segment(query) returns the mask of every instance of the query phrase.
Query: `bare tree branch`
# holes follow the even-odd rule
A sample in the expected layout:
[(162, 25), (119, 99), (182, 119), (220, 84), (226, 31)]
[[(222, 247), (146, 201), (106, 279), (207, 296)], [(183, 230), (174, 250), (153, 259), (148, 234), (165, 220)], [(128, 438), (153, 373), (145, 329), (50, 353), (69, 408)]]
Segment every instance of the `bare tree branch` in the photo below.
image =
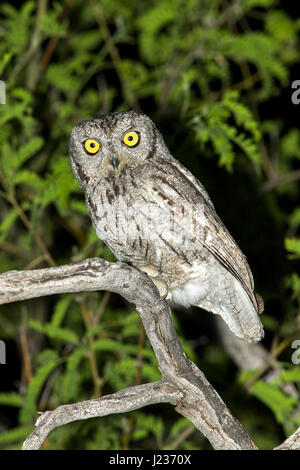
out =
[[(218, 394), (206, 379), (204, 375), (185, 355), (175, 330), (168, 304), (160, 297), (156, 288), (147, 275), (123, 263), (110, 263), (99, 258), (93, 258), (77, 263), (57, 267), (28, 271), (13, 271), (0, 275), (0, 304), (58, 293), (98, 290), (107, 290), (118, 293), (131, 302), (135, 304), (143, 322), (147, 334), (156, 355), (162, 376), (161, 386), (169, 387), (169, 396), (167, 393), (165, 400), (161, 398), (159, 402), (167, 401), (176, 404), (176, 410), (191, 421), (209, 440), (215, 449), (256, 449), (255, 445), (241, 425), (232, 415)], [(66, 405), (46, 414), (38, 420), (36, 431), (26, 441), (25, 448), (37, 448), (50, 430), (61, 424), (84, 418), (106, 414), (127, 411), (136, 403), (138, 407), (157, 402), (153, 394), (153, 387), (159, 385), (149, 384), (120, 392), (115, 395), (85, 402), (81, 404)], [(108, 403), (112, 404), (109, 413), (103, 412)], [(133, 401), (131, 393), (136, 394)]]
[(296, 181), (300, 179), (300, 170), (295, 170), (287, 173), (283, 175), (275, 173), (272, 177), (267, 180), (261, 187), (259, 192), (262, 194), (272, 191), (275, 188), (280, 185), (285, 184)]
[(274, 449), (275, 450), (300, 450), (300, 426), (295, 433), (294, 433), (281, 444)]
[(220, 316), (216, 316), (215, 321), (219, 335), (220, 341), (229, 355), (240, 369), (255, 370), (273, 364), (274, 360), (268, 351), (259, 343), (250, 343), (238, 337), (231, 332)]
[[(256, 372), (247, 383), (245, 387), (246, 389), (250, 390), (252, 383), (259, 378), (268, 383), (272, 383), (282, 372), (276, 361), (276, 356), (273, 356), (262, 344), (250, 343), (234, 335), (229, 329), (225, 323), (220, 317), (216, 317), (215, 321), (219, 334), (220, 340), (224, 348), (235, 363), (239, 369), (256, 370)], [(278, 386), (285, 394), (299, 399), (299, 393), (294, 383), (290, 382), (284, 382)], [(299, 408), (297, 406), (294, 412), (295, 414), (299, 412)]]
[(106, 416), (111, 414), (127, 412), (138, 409), (145, 406), (158, 403), (170, 403), (175, 405), (182, 396), (180, 391), (164, 381), (160, 381), (149, 384), (126, 388), (117, 393), (99, 398), (68, 405), (62, 405), (52, 411), (47, 411), (41, 414), (37, 420), (35, 430), (28, 436), (23, 445), (23, 450), (35, 450), (40, 448), (49, 433), (55, 428), (62, 425), (79, 420), (95, 417)]

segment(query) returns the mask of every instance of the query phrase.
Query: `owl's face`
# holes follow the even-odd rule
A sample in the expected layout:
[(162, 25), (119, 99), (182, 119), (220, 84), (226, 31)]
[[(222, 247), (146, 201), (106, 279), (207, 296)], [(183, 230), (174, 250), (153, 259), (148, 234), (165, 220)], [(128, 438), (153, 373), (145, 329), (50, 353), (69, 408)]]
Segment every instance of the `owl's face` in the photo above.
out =
[(76, 176), (82, 185), (86, 185), (89, 181), (107, 173), (118, 174), (125, 165), (130, 166), (134, 166), (147, 159), (153, 157), (156, 152), (157, 146), (164, 147), (163, 139), (152, 121), (145, 115), (132, 111), (128, 112), (121, 112), (111, 113), (94, 119), (83, 121), (76, 126), (72, 131), (69, 148), (72, 168)]

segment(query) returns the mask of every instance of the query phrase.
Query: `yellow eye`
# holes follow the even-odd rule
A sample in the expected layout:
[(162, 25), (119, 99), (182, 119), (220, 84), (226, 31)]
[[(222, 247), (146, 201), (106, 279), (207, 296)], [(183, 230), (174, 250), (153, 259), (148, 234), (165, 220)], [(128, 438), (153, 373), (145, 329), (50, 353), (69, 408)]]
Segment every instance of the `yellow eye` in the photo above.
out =
[(132, 131), (128, 132), (124, 135), (123, 140), (124, 144), (125, 144), (130, 147), (133, 147), (137, 145), (139, 141), (139, 136), (136, 131)]
[(84, 142), (85, 151), (86, 150), (89, 154), (93, 154), (97, 153), (100, 148), (100, 144), (95, 140), (93, 139), (89, 139)]

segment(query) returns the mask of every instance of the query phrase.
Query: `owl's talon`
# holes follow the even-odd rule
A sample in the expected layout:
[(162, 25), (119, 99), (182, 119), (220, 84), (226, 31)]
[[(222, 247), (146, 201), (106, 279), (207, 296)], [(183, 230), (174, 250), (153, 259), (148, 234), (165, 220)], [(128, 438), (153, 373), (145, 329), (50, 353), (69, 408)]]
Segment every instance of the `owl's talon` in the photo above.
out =
[(154, 266), (150, 265), (144, 265), (146, 266), (139, 267), (139, 269), (147, 274), (155, 285), (159, 293), (160, 297), (165, 301), (168, 297), (168, 288), (166, 284), (156, 277), (160, 274), (159, 273)]
[(155, 285), (159, 293), (160, 297), (164, 300), (166, 300), (168, 296), (168, 289), (166, 284), (159, 280), (151, 278), (152, 281)]
[(139, 270), (146, 273), (151, 279), (154, 278), (156, 278), (159, 274), (159, 273), (155, 267), (153, 265), (149, 264), (148, 265), (140, 266), (139, 265)]

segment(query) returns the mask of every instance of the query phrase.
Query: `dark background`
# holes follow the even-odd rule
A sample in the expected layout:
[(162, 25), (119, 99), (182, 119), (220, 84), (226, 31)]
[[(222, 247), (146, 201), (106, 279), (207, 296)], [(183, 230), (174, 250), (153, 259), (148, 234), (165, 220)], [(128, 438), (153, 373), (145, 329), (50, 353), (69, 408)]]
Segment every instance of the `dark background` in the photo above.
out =
[[(278, 444), (299, 425), (298, 394), (299, 366), (291, 364), (291, 342), (299, 337), (299, 247), (295, 242), (292, 249), (286, 239), (298, 240), (300, 218), (299, 195), (300, 136), (298, 126), (300, 107), (291, 103), (291, 82), (299, 78), (299, 23), (292, 3), (264, 0), (239, 2), (219, 1), (90, 1), (42, 2), (8, 2), (0, 6), (0, 75), (7, 88), (7, 105), (0, 105), (0, 262), (1, 270), (40, 268), (95, 256), (113, 260), (113, 256), (95, 234), (86, 212), (82, 193), (69, 168), (68, 141), (72, 127), (81, 120), (111, 111), (133, 109), (142, 110), (154, 120), (172, 152), (206, 187), (220, 216), (246, 256), (253, 272), (256, 288), (265, 301), (265, 312), (262, 318), (265, 328), (264, 346), (278, 362), (278, 378), (261, 391), (264, 375), (259, 373), (252, 387), (242, 388), (252, 373), (239, 370), (220, 344), (211, 314), (195, 309), (174, 312), (175, 322), (187, 354), (203, 371), (234, 414), (246, 428), (259, 447), (269, 449)], [(0, 445), (4, 448), (18, 448), (32, 427), (37, 411), (113, 392), (138, 382), (145, 383), (159, 378), (155, 359), (132, 307), (117, 295), (110, 295), (100, 314), (101, 320), (94, 325), (104, 292), (72, 297), (57, 296), (1, 306), (0, 337), (7, 345), (7, 365), (1, 365), (0, 422)], [(169, 406), (159, 405), (129, 414), (74, 424), (54, 431), (45, 444), (46, 448), (79, 449), (138, 449), (167, 448), (208, 449), (209, 443)], [(234, 154), (233, 161), (215, 146), (220, 133)], [(281, 388), (288, 370), (295, 394), (291, 396)], [(234, 90), (238, 91), (229, 108), (223, 99)], [(241, 140), (230, 139), (226, 126), (234, 129)], [(137, 367), (136, 356), (144, 351), (142, 368)], [(261, 135), (257, 139), (251, 130), (255, 125)], [(202, 127), (194, 124), (194, 117), (201, 117)], [(133, 345), (137, 350), (126, 350), (126, 345)], [(250, 139), (251, 149), (244, 142), (244, 138)]]

